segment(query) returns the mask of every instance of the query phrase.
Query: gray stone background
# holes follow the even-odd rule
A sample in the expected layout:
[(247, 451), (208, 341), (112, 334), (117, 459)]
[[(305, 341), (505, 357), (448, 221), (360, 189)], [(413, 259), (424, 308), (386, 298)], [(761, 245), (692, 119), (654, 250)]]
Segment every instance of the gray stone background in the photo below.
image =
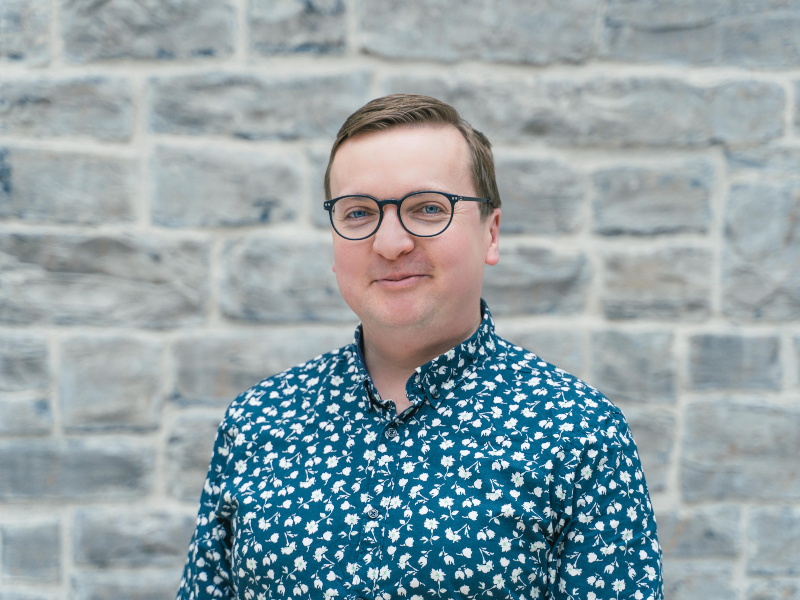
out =
[(501, 263), (487, 271), (485, 293), (502, 334), (591, 382), (624, 408), (638, 442), (658, 517), (669, 599), (799, 600), (800, 585), (800, 0), (305, 0), (1, 0), (0, 5), (0, 599), (169, 599), (177, 584), (217, 423), (231, 398), (264, 376), (349, 341), (355, 322), (335, 286), (320, 186), (330, 142), (346, 115), (373, 97), (396, 91), (428, 93), (452, 103), (494, 142), (504, 208)]

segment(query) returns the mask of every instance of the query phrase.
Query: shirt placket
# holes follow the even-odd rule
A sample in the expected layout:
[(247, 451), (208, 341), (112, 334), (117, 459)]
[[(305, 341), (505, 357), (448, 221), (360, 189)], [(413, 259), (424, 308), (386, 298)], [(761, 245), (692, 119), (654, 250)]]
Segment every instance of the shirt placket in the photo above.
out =
[[(364, 521), (356, 553), (360, 568), (359, 575), (362, 582), (368, 582), (371, 586), (371, 600), (383, 598), (381, 581), (389, 580), (392, 564), (392, 557), (387, 555), (387, 517), (395, 493), (400, 460), (398, 458), (404, 443), (411, 436), (408, 427), (410, 415), (417, 412), (417, 404), (423, 402), (424, 398), (409, 398), (416, 406), (403, 414), (390, 416), (385, 410), (373, 405), (372, 411), (377, 411), (385, 420), (381, 425), (380, 432), (369, 448), (375, 452), (375, 457), (368, 467), (365, 490), (370, 496), (365, 504), (363, 513)], [(358, 600), (368, 600), (363, 592), (354, 596)], [(389, 410), (395, 410), (391, 404)], [(381, 460), (387, 461), (382, 465)]]
[[(380, 560), (379, 556), (383, 532), (380, 504), (383, 493), (376, 495), (374, 489), (378, 478), (375, 474), (381, 471), (379, 464), (382, 456), (387, 455), (387, 450), (381, 451), (381, 446), (387, 442), (387, 432), (391, 427), (392, 420), (387, 418), (385, 410), (378, 407), (370, 391), (371, 386), (369, 381), (365, 380), (363, 385), (370, 416), (377, 426), (376, 437), (365, 450), (373, 455), (366, 466), (363, 486), (359, 491), (359, 502), (362, 507), (361, 516), (361, 527), (354, 557), (358, 569), (356, 573), (359, 583), (355, 585), (355, 593), (347, 598), (358, 600), (371, 600), (363, 591), (372, 587), (377, 578), (369, 575), (375, 575), (380, 570)], [(396, 428), (393, 434), (388, 434), (390, 440), (396, 436)]]
[(389, 580), (392, 566), (392, 557), (387, 554), (388, 513), (392, 508), (392, 500), (395, 495), (399, 464), (398, 456), (403, 443), (408, 437), (409, 433), (406, 419), (396, 416), (383, 427), (382, 435), (384, 451), (378, 453), (378, 462), (383, 456), (387, 462), (384, 467), (379, 467), (383, 478), (378, 489), (373, 486), (375, 493), (372, 503), (373, 516), (375, 525), (372, 529), (372, 534), (368, 538), (373, 550), (374, 563), (370, 574), (373, 583), (372, 590), (374, 598), (381, 598), (382, 581)]
[[(393, 418), (383, 427), (383, 436), (386, 441), (387, 452), (392, 458), (391, 467), (386, 475), (385, 484), (375, 499), (379, 507), (380, 535), (376, 552), (378, 576), (374, 581), (373, 590), (373, 598), (390, 598), (390, 594), (383, 595), (382, 591), (397, 581), (397, 574), (392, 574), (391, 570), (397, 568), (396, 559), (391, 550), (396, 554), (400, 548), (389, 536), (392, 526), (402, 531), (407, 523), (406, 516), (401, 508), (404, 503), (404, 494), (408, 493), (399, 488), (398, 481), (401, 476), (401, 462), (404, 449), (411, 443), (413, 424), (417, 422), (416, 418), (423, 409), (427, 397), (422, 387), (418, 385), (419, 397), (409, 393), (408, 397), (413, 407)], [(393, 505), (395, 498), (397, 502)]]

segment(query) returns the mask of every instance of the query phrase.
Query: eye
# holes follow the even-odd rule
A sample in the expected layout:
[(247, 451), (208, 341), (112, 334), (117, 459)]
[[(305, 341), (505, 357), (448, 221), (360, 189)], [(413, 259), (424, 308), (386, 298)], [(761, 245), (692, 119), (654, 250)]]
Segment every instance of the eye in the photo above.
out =
[(362, 209), (353, 209), (347, 213), (346, 218), (356, 219), (361, 218), (368, 216), (367, 210)]
[(442, 212), (441, 207), (431, 204), (423, 206), (421, 210), (424, 214), (433, 215), (437, 214)]

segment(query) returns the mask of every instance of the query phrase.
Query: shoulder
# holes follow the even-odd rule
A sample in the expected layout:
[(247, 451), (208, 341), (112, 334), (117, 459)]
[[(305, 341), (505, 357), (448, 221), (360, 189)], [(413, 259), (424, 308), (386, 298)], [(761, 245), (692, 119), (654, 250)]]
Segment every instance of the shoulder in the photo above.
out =
[(496, 337), (497, 350), (486, 366), (488, 373), (496, 372), (495, 380), (503, 382), (520, 402), (520, 416), (535, 430), (551, 430), (562, 441), (568, 441), (573, 448), (582, 447), (600, 442), (627, 445), (633, 442), (626, 421), (620, 409), (598, 390), (578, 377), (541, 358), (533, 352)]
[(252, 448), (262, 436), (295, 420), (302, 421), (310, 418), (313, 404), (322, 393), (338, 394), (357, 370), (355, 345), (349, 344), (294, 366), (262, 380), (237, 396), (230, 404), (220, 426), (219, 435), (225, 435), (234, 447)]

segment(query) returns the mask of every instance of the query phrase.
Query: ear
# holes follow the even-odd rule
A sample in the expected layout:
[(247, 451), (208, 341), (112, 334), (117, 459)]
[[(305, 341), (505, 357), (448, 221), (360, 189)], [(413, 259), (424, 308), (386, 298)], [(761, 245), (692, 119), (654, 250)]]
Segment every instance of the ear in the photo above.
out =
[(484, 237), (488, 244), (485, 257), (485, 263), (491, 266), (496, 265), (499, 261), (499, 227), (501, 215), (501, 208), (495, 208), (492, 214), (486, 217), (484, 224)]

